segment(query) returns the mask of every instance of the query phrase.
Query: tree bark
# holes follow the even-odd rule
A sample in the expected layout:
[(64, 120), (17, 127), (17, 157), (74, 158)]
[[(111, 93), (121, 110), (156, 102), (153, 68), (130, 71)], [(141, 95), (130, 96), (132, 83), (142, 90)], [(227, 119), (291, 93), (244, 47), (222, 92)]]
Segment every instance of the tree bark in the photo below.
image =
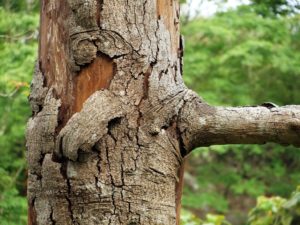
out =
[[(33, 115), (29, 121), (26, 136), (27, 140), (29, 173), (28, 186), (29, 214), (29, 225), (59, 225), (126, 224), (130, 225), (139, 224), (156, 225), (179, 224), (180, 202), (183, 173), (183, 159), (193, 148), (199, 145), (273, 141), (298, 143), (296, 133), (290, 136), (289, 131), (298, 131), (297, 123), (299, 116), (298, 107), (294, 115), (291, 108), (278, 108), (279, 112), (259, 107), (246, 109), (215, 108), (201, 102), (199, 98), (185, 87), (182, 78), (182, 41), (179, 34), (179, 5), (177, 0), (136, 1), (122, 0), (43, 0), (41, 8), (40, 43), (38, 60), (34, 76), (30, 98)], [(288, 118), (289, 125), (278, 122), (281, 113), (283, 119)], [(239, 137), (248, 128), (245, 136)], [(272, 124), (264, 120), (277, 121)], [(279, 130), (283, 136), (278, 135)]]
[(179, 32), (179, 3), (173, 0), (142, 1), (60, 0), (47, 1), (43, 0), (41, 11), (40, 40), (39, 56), (30, 97), (33, 115), (28, 123), (27, 138), (29, 173), (28, 189), (29, 207), (29, 224), (87, 224), (176, 224), (176, 211), (178, 215), (180, 206), (183, 155), (177, 125), (178, 114), (186, 92), (181, 77), (181, 63), (182, 49)]
[(289, 145), (300, 146), (300, 106), (293, 105), (280, 107), (267, 103), (260, 106), (248, 107), (213, 107), (204, 102), (196, 96), (190, 98), (186, 103), (182, 109), (182, 113), (180, 116), (180, 129), (182, 136), (185, 149), (189, 152), (195, 148), (194, 147), (227, 144), (264, 144), (267, 142), (273, 142), (285, 145)]

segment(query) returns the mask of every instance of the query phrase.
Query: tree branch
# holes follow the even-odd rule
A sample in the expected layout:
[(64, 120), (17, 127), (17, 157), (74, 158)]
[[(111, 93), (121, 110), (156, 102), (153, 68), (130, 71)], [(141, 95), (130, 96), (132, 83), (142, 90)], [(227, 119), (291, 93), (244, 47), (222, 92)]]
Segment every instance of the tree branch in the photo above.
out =
[(300, 146), (300, 106), (292, 105), (280, 107), (274, 107), (269, 105), (252, 107), (214, 107), (202, 102), (199, 98), (193, 97), (191, 100), (187, 101), (181, 112), (179, 128), (181, 132), (184, 146), (188, 152), (197, 147), (224, 144), (263, 144), (267, 142), (273, 142), (285, 145), (290, 145)]

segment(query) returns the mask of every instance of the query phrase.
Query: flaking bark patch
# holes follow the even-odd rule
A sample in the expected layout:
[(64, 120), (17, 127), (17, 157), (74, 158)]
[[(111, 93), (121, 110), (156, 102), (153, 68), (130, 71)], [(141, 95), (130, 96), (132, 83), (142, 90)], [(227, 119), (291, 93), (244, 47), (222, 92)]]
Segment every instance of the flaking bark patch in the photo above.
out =
[[(28, 150), (26, 154), (28, 165), (28, 171), (29, 175), (28, 180), (28, 199), (30, 207), (28, 216), (29, 218), (29, 224), (52, 224), (50, 219), (51, 209), (49, 204), (44, 205), (47, 200), (40, 197), (43, 193), (43, 177), (44, 175), (42, 171), (45, 158), (54, 151), (55, 145), (55, 130), (58, 124), (58, 113), (61, 102), (53, 97), (53, 88), (48, 89), (43, 87), (42, 74), (39, 72), (35, 74), (34, 80), (32, 87), (32, 93), (30, 99), (32, 107), (35, 116), (28, 121), (26, 133), (26, 146)], [(35, 111), (38, 106), (39, 110)], [(54, 177), (48, 176), (52, 179)]]
[(55, 130), (58, 124), (57, 120), (58, 112), (60, 105), (60, 100), (55, 99), (52, 94), (52, 89), (50, 89), (47, 94), (44, 101), (42, 111), (29, 120), (28, 125), (27, 123), (26, 140), (27, 140), (26, 145), (28, 149), (27, 154), (27, 159), (29, 166), (29, 172), (33, 173), (40, 174), (41, 167), (41, 163), (45, 154), (50, 153), (54, 150), (54, 144)]
[(39, 62), (36, 62), (33, 78), (32, 82), (31, 83), (31, 92), (29, 98), (29, 100), (33, 114), (35, 115), (42, 110), (43, 105), (48, 89), (47, 87), (44, 87), (44, 78), (42, 73), (39, 67)]

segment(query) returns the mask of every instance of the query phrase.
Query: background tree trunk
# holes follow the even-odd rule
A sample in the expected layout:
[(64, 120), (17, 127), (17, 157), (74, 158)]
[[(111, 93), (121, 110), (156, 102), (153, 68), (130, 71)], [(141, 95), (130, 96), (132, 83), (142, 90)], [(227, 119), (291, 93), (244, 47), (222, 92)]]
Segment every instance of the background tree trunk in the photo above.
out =
[(177, 125), (178, 114), (183, 103), (186, 91), (181, 78), (181, 64), (182, 48), (179, 33), (179, 3), (173, 0), (142, 1), (60, 0), (49, 1), (43, 0), (41, 8), (40, 44), (39, 54), (30, 97), (33, 115), (28, 123), (27, 138), (29, 173), (28, 193), (29, 201), (29, 224), (158, 224), (175, 224), (180, 203), (182, 172), (181, 167), (184, 153)]

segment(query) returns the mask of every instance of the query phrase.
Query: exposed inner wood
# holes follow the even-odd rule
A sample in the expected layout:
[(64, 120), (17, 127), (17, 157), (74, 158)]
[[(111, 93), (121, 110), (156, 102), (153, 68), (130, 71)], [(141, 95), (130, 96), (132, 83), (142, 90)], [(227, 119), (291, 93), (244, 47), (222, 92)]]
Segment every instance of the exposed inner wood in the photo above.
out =
[(28, 222), (26, 222), (30, 225), (37, 225), (36, 216), (36, 214), (35, 209), (33, 205), (27, 205), (29, 206), (28, 209)]
[(69, 51), (70, 45), (69, 30), (64, 28), (67, 22), (71, 12), (69, 5), (62, 1), (41, 1), (40, 26), (39, 57), (38, 58), (40, 69), (44, 76), (44, 86), (48, 87), (52, 87), (56, 97), (61, 99), (62, 102), (59, 119), (61, 123), (58, 127), (63, 127), (73, 114), (71, 105), (73, 100), (73, 80), (74, 76), (72, 71), (70, 71), (68, 63), (70, 56)]
[(176, 186), (176, 224), (180, 225), (180, 221), (181, 205), (181, 200), (183, 189), (183, 185), (184, 185), (183, 181), (184, 175), (184, 168), (185, 170), (184, 161), (178, 171), (178, 175), (179, 181)]
[(92, 63), (82, 69), (79, 73), (75, 78), (74, 83), (74, 97), (75, 99), (73, 105), (73, 112), (77, 112), (81, 111), (83, 104), (94, 92), (99, 90), (108, 89), (111, 81), (113, 79), (114, 71), (114, 65), (113, 60), (104, 54), (100, 54)]
[(157, 0), (157, 16), (159, 20), (162, 20), (167, 29), (170, 33), (171, 42), (171, 46), (170, 46), (173, 51), (173, 54), (177, 54), (175, 53), (178, 52), (179, 48), (178, 49), (179, 43), (179, 35), (178, 37), (179, 29), (179, 4), (177, 1), (171, 0)]

